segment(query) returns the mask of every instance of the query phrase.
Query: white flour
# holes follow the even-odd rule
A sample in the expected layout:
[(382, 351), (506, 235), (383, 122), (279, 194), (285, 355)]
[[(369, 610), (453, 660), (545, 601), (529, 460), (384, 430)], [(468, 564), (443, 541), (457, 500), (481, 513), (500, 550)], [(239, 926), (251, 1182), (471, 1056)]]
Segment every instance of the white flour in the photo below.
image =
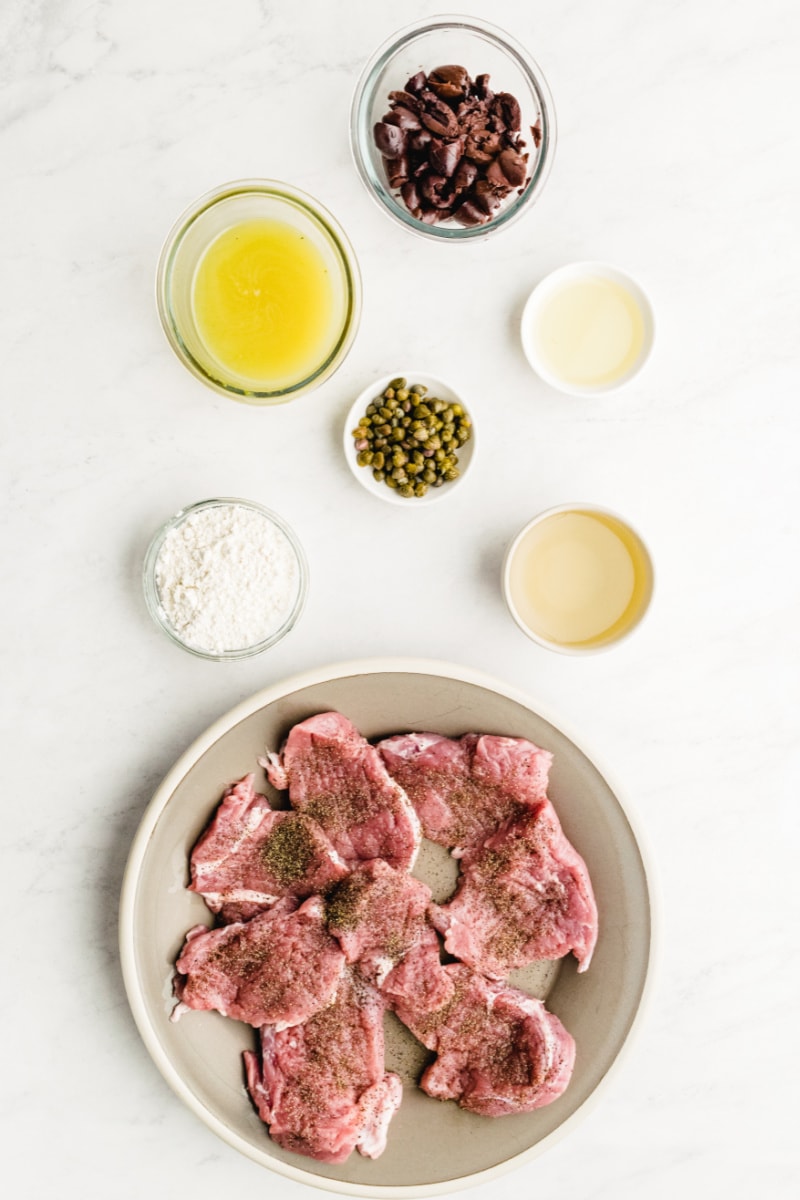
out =
[(162, 607), (169, 622), (181, 639), (197, 649), (215, 654), (243, 649), (265, 640), (285, 623), (298, 594), (299, 571), (296, 553), (285, 535), (262, 513), (237, 504), (222, 504), (195, 512), (167, 534), (156, 561), (155, 578)]

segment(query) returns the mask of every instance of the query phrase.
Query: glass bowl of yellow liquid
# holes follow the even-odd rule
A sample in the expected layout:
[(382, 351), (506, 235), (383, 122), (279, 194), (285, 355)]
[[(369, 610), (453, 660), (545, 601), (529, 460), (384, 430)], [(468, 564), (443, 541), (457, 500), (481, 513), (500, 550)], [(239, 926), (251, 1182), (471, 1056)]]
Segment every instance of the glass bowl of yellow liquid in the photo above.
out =
[(629, 275), (615, 267), (600, 262), (578, 262), (560, 268), (543, 279), (532, 292), (525, 306), (521, 321), (521, 335), (524, 352), (534, 370), (546, 383), (564, 393), (576, 396), (596, 396), (611, 393), (631, 382), (642, 370), (652, 351), (655, 335), (655, 320), (650, 300), (641, 285)]
[(503, 594), (511, 615), (526, 635), (546, 648), (568, 654), (583, 654), (606, 649), (628, 635), (641, 621), (650, 604), (654, 582), (652, 559), (642, 539), (625, 520), (608, 510), (591, 505), (577, 504), (556, 507), (543, 512), (523, 527), (508, 547), (502, 569)]
[(177, 356), (193, 374), (217, 391), (249, 404), (283, 403), (323, 383), (342, 362), (355, 339), (361, 312), (361, 282), (355, 255), (345, 233), (333, 216), (313, 198), (290, 185), (269, 180), (231, 182), (205, 195), (184, 212), (169, 233), (160, 257), (157, 275), (157, 303), (162, 326)]

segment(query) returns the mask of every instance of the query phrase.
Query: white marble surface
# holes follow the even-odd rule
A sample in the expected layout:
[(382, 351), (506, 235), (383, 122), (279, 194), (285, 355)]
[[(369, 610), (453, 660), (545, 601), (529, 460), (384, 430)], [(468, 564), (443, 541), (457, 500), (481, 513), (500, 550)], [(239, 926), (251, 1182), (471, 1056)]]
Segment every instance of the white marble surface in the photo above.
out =
[[(661, 963), (652, 1007), (640, 1036), (602, 1101), (565, 1141), (512, 1176), (472, 1193), (494, 1200), (514, 1189), (571, 1200), (798, 1194), (798, 766), (800, 547), (797, 65), (800, 11), (790, 0), (688, 0), (651, 4), (628, 0), (468, 4), (526, 42), (550, 79), (561, 132), (553, 174), (536, 209), (494, 241), (459, 249), (414, 240), (379, 213), (355, 176), (346, 136), (350, 97), (363, 59), (400, 24), (440, 7), (426, 2), (279, 3), (272, 0), (5, 0), (0, 10), (0, 237), (2, 344), (4, 919), (2, 1121), (4, 1177), (21, 1198), (311, 1196), (305, 1188), (264, 1172), (216, 1139), (172, 1094), (151, 1063), (129, 1016), (116, 953), (117, 897), (129, 842), (156, 782), (196, 734), (241, 698), (300, 669), (358, 656), (420, 654), (466, 663), (522, 688), (565, 719), (622, 780), (655, 851), (663, 905)], [(200, 192), (231, 178), (262, 175), (288, 180), (319, 196), (349, 228), (363, 269), (366, 309), (348, 362), (323, 388), (291, 406), (259, 411), (218, 398), (183, 371), (160, 334), (153, 301), (153, 271), (162, 239), (177, 213)], [(138, 583), (142, 552), (156, 524), (185, 503), (213, 494), (243, 494), (278, 509), (296, 527), (312, 563), (312, 595), (300, 626), (279, 648), (251, 662), (216, 666), (172, 647), (149, 622)], [(555, 656), (526, 641), (504, 611), (497, 582), (505, 542), (536, 510), (576, 498), (625, 512), (649, 539), (658, 569), (658, 593), (647, 623), (616, 651), (584, 660)], [(473, 481), (448, 503), (416, 515), (376, 503), (354, 482), (339, 457), (340, 424), (355, 390), (407, 360), (470, 388), (484, 441)], [(607, 258), (643, 278), (658, 308), (659, 345), (643, 379), (614, 400), (566, 401), (534, 380), (520, 352), (515, 325), (526, 293), (547, 270), (575, 258)]]

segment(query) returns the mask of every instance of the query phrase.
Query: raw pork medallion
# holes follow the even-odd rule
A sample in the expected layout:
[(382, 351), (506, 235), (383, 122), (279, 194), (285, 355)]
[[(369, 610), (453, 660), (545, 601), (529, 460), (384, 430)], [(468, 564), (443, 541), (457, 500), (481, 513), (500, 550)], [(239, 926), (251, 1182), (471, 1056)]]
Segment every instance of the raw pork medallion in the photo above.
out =
[(390, 774), (405, 790), (419, 817), (425, 837), (450, 849), (457, 858), (478, 845), (506, 819), (520, 814), (545, 796), (552, 755), (525, 739), (473, 734), (454, 739), (431, 733), (414, 733), (386, 738), (377, 745)]
[(574, 1066), (575, 1043), (556, 1016), (548, 1012), (542, 1002), (515, 988), (490, 981), (457, 963), (442, 968), (449, 987), (449, 998), (436, 1010), (410, 1001), (397, 1007), (398, 1016), (427, 1048), (437, 1052), (436, 1060), (424, 1071), (419, 1085), (428, 1095), (441, 1100), (454, 1099), (461, 1107), (483, 1116), (496, 1117), (534, 1110), (555, 1100), (566, 1088)]
[(187, 1009), (220, 1011), (223, 1015), (259, 1027), (268, 1023), (278, 1029), (300, 1024), (333, 999), (346, 959), (336, 940), (326, 931), (323, 900), (314, 896), (298, 907), (291, 897), (279, 902), (270, 910), (251, 919), (210, 930), (200, 925), (190, 931), (176, 964), (175, 993), (180, 1002), (173, 1013), (173, 1020)]
[(425, 884), (404, 872), (395, 870), (382, 860), (377, 859), (356, 870), (336, 887), (327, 901), (327, 927), (342, 947), (348, 963), (357, 965), (359, 974), (380, 990), (385, 1000), (394, 1005), (408, 994), (427, 994), (429, 1003), (439, 1005), (446, 996), (442, 988), (439, 941), (429, 919), (431, 892)]
[(251, 1051), (244, 1053), (248, 1089), (261, 1119), (268, 1125), (271, 1139), (286, 1149), (328, 1163), (342, 1163), (355, 1148), (363, 1155), (374, 1159), (384, 1151), (388, 1125), (402, 1098), (402, 1085), (398, 1076), (384, 1071), (383, 1004), (377, 992), (348, 969), (342, 977), (334, 1002), (299, 1027), (278, 1031), (268, 1025), (261, 1029), (261, 1056)]
[(324, 829), (339, 856), (350, 866), (376, 858), (382, 858), (395, 868), (407, 870), (413, 865), (421, 839), (419, 821), (403, 789), (390, 777), (377, 750), (367, 742), (349, 720), (339, 713), (329, 712), (312, 717), (293, 727), (280, 754), (267, 756), (264, 765), (271, 783), (278, 789), (288, 788), (292, 808), (310, 816)]
[(506, 822), (463, 861), (456, 895), (445, 905), (432, 907), (432, 922), (444, 936), (446, 951), (489, 977), (504, 978), (510, 971), (540, 959), (558, 959), (573, 951), (582, 972), (589, 967), (598, 932), (597, 910), (586, 865), (564, 834), (552, 804), (545, 798), (519, 818)]
[(190, 889), (202, 895), (209, 908), (227, 921), (247, 919), (269, 907), (283, 896), (305, 897), (323, 891), (346, 874), (347, 869), (321, 828), (311, 817), (286, 811), (274, 811), (265, 797), (255, 791), (253, 774), (249, 774), (228, 788), (212, 820), (192, 852)]

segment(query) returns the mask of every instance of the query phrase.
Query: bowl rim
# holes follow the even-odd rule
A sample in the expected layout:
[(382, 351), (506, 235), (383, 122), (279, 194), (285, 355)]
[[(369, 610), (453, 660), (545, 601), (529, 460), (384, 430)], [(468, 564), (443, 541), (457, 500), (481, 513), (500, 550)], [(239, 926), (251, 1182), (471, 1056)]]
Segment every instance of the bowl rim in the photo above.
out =
[[(554, 506), (542, 511), (529, 520), (513, 537), (506, 548), (501, 568), (502, 593), (507, 609), (520, 630), (530, 639), (545, 649), (573, 657), (585, 657), (606, 652), (626, 641), (642, 623), (651, 608), (655, 584), (655, 571), (652, 556), (645, 540), (631, 522), (616, 511), (595, 503), (575, 501)], [(568, 512), (597, 514), (613, 519), (628, 531), (638, 543), (644, 557), (647, 575), (645, 596), (641, 609), (631, 624), (617, 636), (599, 644), (589, 646), (562, 644), (535, 632), (524, 620), (514, 604), (511, 594), (510, 577), (512, 560), (520, 544), (528, 532), (543, 521), (557, 514)]]
[[(204, 499), (185, 506), (170, 517), (156, 531), (147, 547), (142, 566), (142, 583), (146, 606), (151, 617), (159, 629), (176, 645), (196, 657), (212, 661), (233, 661), (253, 657), (277, 644), (298, 623), (306, 604), (309, 587), (309, 570), (306, 555), (294, 530), (278, 513), (255, 501), (242, 498), (222, 496)], [(184, 641), (168, 620), (162, 606), (156, 581), (156, 566), (161, 549), (168, 534), (195, 513), (223, 505), (242, 507), (258, 513), (268, 519), (284, 535), (294, 554), (298, 569), (298, 582), (297, 595), (286, 619), (280, 627), (266, 638), (251, 646), (229, 651), (217, 652), (208, 651)]]
[[(408, 230), (427, 238), (441, 242), (462, 243), (483, 239), (515, 222), (531, 205), (541, 192), (551, 171), (557, 142), (557, 122), (554, 102), (547, 80), (538, 64), (520, 42), (498, 26), (472, 15), (440, 14), (420, 19), (402, 27), (381, 43), (367, 61), (356, 84), (350, 110), (350, 146), (356, 169), (366, 189), (381, 210)], [(531, 175), (524, 192), (484, 225), (471, 227), (428, 225), (414, 217), (394, 198), (391, 188), (370, 168), (370, 154), (365, 153), (365, 145), (370, 145), (371, 129), (365, 126), (369, 119), (366, 100), (371, 99), (373, 87), (379, 74), (395, 53), (427, 32), (449, 28), (464, 30), (493, 43), (515, 61), (539, 100), (542, 129), (542, 138)]]
[(587, 752), (570, 727), (548, 708), (520, 689), (473, 668), (440, 659), (388, 657), (349, 660), (307, 670), (265, 687), (223, 714), (188, 747), (157, 787), (143, 814), (131, 846), (122, 881), (118, 922), (119, 951), (124, 985), (132, 1016), (152, 1060), (172, 1090), (217, 1136), (251, 1160), (297, 1182), (337, 1194), (373, 1198), (377, 1190), (371, 1185), (350, 1183), (321, 1176), (276, 1158), (266, 1165), (246, 1140), (204, 1108), (170, 1061), (151, 1027), (136, 967), (135, 941), (133, 935), (138, 879), (150, 840), (167, 800), (195, 761), (229, 728), (262, 707), (302, 688), (353, 675), (387, 673), (442, 674), (453, 680), (492, 690), (532, 710), (561, 731), (594, 765), (605, 778), (629, 824), (639, 852), (649, 900), (649, 942), (639, 1001), (624, 1039), (613, 1061), (588, 1097), (559, 1126), (533, 1146), (493, 1166), (457, 1180), (423, 1185), (387, 1185), (380, 1188), (380, 1195), (397, 1200), (442, 1195), (461, 1189), (489, 1182), (535, 1159), (559, 1141), (591, 1112), (618, 1073), (644, 1023), (645, 1016), (651, 1005), (661, 961), (661, 890), (654, 866), (654, 853), (629, 799), (597, 754)]
[[(309, 193), (283, 181), (266, 178), (243, 178), (224, 183), (204, 193), (184, 208), (172, 225), (163, 242), (156, 269), (155, 284), (156, 305), (161, 326), (168, 343), (179, 360), (196, 378), (218, 393), (242, 403), (265, 406), (288, 402), (322, 384), (336, 371), (349, 353), (359, 328), (363, 303), (362, 277), (354, 247), (341, 224), (328, 208)], [(287, 202), (321, 226), (330, 240), (342, 264), (346, 294), (345, 311), (340, 334), (323, 363), (310, 375), (289, 387), (267, 390), (227, 384), (210, 373), (188, 349), (173, 318), (170, 299), (171, 271), (176, 251), (191, 225), (212, 207), (241, 195), (261, 195)]]
[[(620, 391), (641, 374), (652, 355), (656, 337), (656, 321), (652, 301), (639, 280), (626, 271), (606, 261), (594, 260), (576, 260), (559, 267), (545, 275), (531, 291), (524, 305), (520, 320), (520, 338), (525, 356), (529, 365), (542, 380), (557, 391), (573, 397), (592, 397), (613, 394)], [(549, 370), (537, 352), (533, 335), (533, 327), (537, 311), (545, 300), (564, 283), (594, 275), (616, 282), (626, 289), (636, 302), (644, 321), (645, 335), (643, 346), (637, 359), (623, 375), (610, 383), (597, 385), (583, 385), (568, 383)]]
[[(353, 475), (365, 490), (378, 499), (411, 511), (435, 504), (452, 495), (466, 479), (472, 468), (477, 452), (478, 440), (473, 406), (465, 399), (462, 391), (442, 378), (424, 370), (418, 371), (403, 370), (387, 373), (375, 379), (357, 395), (346, 414), (343, 431), (343, 443), (345, 460)], [(357, 465), (355, 458), (352, 431), (353, 425), (364, 412), (366, 408), (391, 381), (400, 376), (424, 383), (428, 390), (436, 389), (450, 393), (464, 408), (472, 423), (472, 436), (459, 453), (468, 456), (467, 461), (460, 459), (463, 470), (456, 480), (437, 488), (431, 488), (424, 497), (401, 497), (392, 489), (373, 480), (368, 470)]]

